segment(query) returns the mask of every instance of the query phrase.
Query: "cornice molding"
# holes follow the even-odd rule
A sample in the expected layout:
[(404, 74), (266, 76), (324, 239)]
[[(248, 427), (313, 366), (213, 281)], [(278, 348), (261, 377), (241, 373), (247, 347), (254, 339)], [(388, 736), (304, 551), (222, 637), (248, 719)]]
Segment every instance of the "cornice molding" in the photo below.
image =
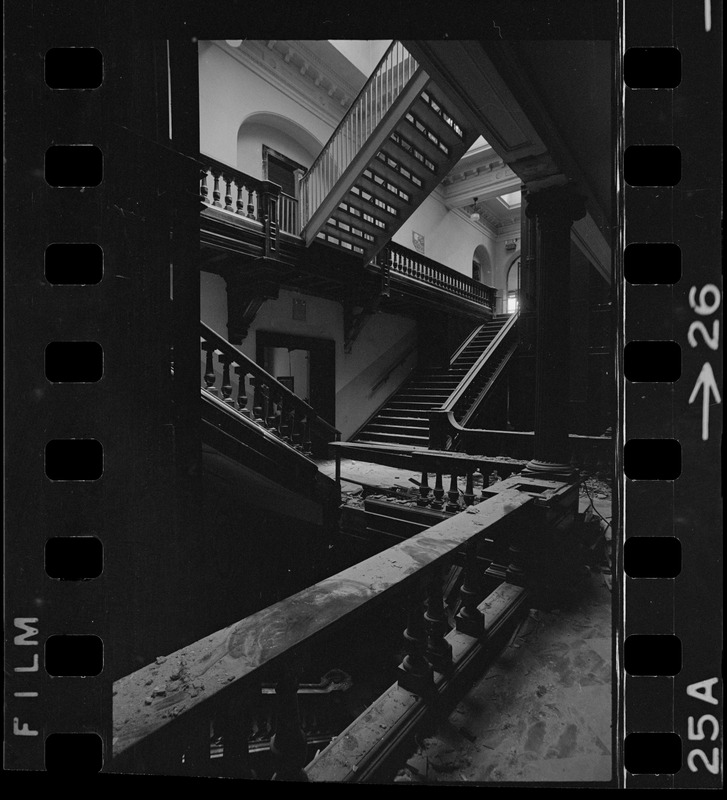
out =
[(286, 63), (284, 56), (276, 49), (276, 45), (288, 46), (286, 42), (273, 42), (273, 48), (259, 42), (245, 39), (239, 47), (233, 47), (222, 41), (214, 41), (214, 45), (292, 100), (296, 102), (323, 122), (333, 128), (337, 126), (345, 112), (339, 101), (334, 100), (328, 95), (331, 85), (323, 86), (327, 82), (313, 69), (307, 69), (303, 75), (300, 67), (294, 66), (292, 58)]

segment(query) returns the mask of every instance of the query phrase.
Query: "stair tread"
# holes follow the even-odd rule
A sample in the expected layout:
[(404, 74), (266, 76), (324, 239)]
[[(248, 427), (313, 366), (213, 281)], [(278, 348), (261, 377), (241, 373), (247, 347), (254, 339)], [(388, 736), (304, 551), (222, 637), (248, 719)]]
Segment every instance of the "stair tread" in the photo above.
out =
[(447, 146), (452, 149), (462, 141), (453, 129), (420, 97), (412, 107), (412, 112), (419, 117), (422, 123), (434, 133)]

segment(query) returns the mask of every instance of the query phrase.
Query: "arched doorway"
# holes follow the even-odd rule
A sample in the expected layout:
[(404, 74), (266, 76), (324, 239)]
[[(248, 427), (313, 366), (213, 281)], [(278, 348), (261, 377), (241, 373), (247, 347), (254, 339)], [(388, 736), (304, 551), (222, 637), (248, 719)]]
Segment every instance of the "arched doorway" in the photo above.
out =
[(268, 163), (263, 147), (275, 154), (278, 159), (290, 161), (306, 169), (312, 164), (323, 145), (307, 130), (295, 122), (281, 115), (263, 112), (249, 115), (239, 127), (237, 137), (237, 168), (254, 177), (261, 179), (266, 178)]
[(518, 255), (512, 262), (508, 269), (506, 283), (505, 313), (511, 314), (518, 310), (519, 304), (520, 278), (520, 273), (521, 257)]
[(298, 178), (311, 166), (322, 146), (310, 133), (296, 123), (280, 115), (268, 113), (259, 113), (248, 116), (239, 127), (237, 138), (237, 165), (240, 170), (255, 178), (272, 181), (281, 187), (278, 211), (278, 219), (281, 230), (296, 234), (300, 233), (299, 194)]
[(492, 286), (492, 269), (490, 257), (484, 245), (478, 245), (473, 253), (472, 262), (472, 279), (489, 286)]

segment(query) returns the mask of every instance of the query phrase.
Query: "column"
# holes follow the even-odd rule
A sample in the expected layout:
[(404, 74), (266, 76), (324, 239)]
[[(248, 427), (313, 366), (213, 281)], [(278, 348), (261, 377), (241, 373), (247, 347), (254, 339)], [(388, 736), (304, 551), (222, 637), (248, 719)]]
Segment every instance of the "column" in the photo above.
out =
[(570, 230), (572, 222), (585, 216), (584, 199), (573, 192), (570, 187), (562, 186), (542, 190), (529, 195), (526, 213), (535, 226), (536, 307), (537, 311), (536, 348), (535, 432), (534, 455), (523, 474), (558, 479), (571, 479), (575, 476), (569, 462), (568, 428), (569, 364), (570, 322), (569, 315), (570, 293)]

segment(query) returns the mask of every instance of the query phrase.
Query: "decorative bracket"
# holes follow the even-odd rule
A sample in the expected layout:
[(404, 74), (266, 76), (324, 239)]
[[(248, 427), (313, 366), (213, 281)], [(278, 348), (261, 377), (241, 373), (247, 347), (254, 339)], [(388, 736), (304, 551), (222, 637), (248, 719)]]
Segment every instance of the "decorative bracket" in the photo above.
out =
[(243, 276), (239, 274), (225, 276), (227, 286), (228, 338), (231, 344), (240, 344), (247, 336), (251, 325), (264, 302), (268, 299), (277, 299), (279, 295), (279, 287), (271, 283), (257, 282), (253, 284), (246, 283)]

